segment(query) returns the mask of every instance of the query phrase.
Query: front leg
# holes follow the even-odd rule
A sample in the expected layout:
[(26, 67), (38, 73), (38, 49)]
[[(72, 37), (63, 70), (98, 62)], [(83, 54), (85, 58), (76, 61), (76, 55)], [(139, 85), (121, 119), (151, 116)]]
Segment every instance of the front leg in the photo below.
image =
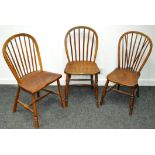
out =
[(95, 90), (96, 102), (96, 106), (99, 107), (99, 103), (98, 94), (98, 74), (95, 74)]

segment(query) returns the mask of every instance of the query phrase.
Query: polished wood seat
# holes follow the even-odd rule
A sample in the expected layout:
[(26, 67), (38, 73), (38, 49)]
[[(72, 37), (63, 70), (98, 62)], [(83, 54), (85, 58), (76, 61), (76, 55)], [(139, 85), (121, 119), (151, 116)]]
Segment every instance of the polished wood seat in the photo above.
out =
[[(14, 112), (16, 112), (17, 107), (17, 103), (34, 114), (34, 127), (37, 128), (39, 127), (38, 115), (37, 108), (37, 104), (35, 104), (43, 98), (50, 94), (55, 94), (59, 96), (61, 105), (64, 109), (66, 107), (65, 102), (63, 97), (59, 79), (61, 78), (61, 74), (51, 73), (53, 72), (48, 72), (43, 70), (41, 58), (38, 44), (34, 37), (28, 34), (22, 33), (14, 35), (7, 39), (3, 46), (3, 54), (4, 58), (10, 69), (16, 79), (18, 84), (18, 88), (17, 90), (15, 99), (12, 110)], [(22, 89), (31, 95), (32, 95), (32, 98), (31, 103), (26, 103), (22, 102), (20, 98), (20, 93)], [(54, 83), (52, 82), (57, 82), (58, 89), (58, 93), (52, 90), (45, 88), (46, 87), (50, 84)], [(46, 92), (42, 94), (39, 93), (42, 91)]]
[(84, 75), (89, 75), (93, 74), (92, 75), (100, 73), (100, 71), (97, 65), (95, 65), (97, 64), (93, 62), (89, 62), (85, 61), (87, 62), (80, 61), (78, 62), (74, 61), (76, 62), (71, 62), (67, 63), (65, 70), (65, 73), (70, 74), (81, 75), (86, 74)]
[(61, 77), (61, 74), (57, 74), (45, 71), (35, 71), (37, 72), (33, 72), (26, 75), (22, 78), (20, 83), (19, 84), (20, 87), (27, 91), (31, 93), (35, 93), (49, 85), (51, 83), (52, 83), (58, 79), (62, 78)]
[[(134, 104), (134, 100), (135, 96), (139, 97), (139, 89), (138, 80), (140, 76), (140, 73), (142, 69), (147, 61), (151, 53), (153, 45), (151, 39), (145, 34), (141, 32), (134, 31), (130, 31), (125, 33), (120, 37), (118, 44), (118, 67), (107, 76), (107, 80), (103, 89), (100, 104), (101, 105), (103, 104), (103, 100), (106, 95), (108, 91), (112, 90), (112, 91), (130, 96), (130, 102), (129, 104), (130, 108), (129, 115), (132, 115), (133, 111)], [(125, 86), (129, 87), (129, 92), (122, 90), (121, 91), (121, 86)], [(109, 82), (111, 82), (115, 83), (115, 85), (109, 88), (108, 87)]]
[[(85, 26), (78, 26), (70, 29), (66, 34), (64, 42), (65, 46), (66, 54), (68, 60), (68, 64), (67, 62), (64, 72), (66, 73), (66, 80), (65, 95), (66, 105), (68, 105), (68, 101), (69, 83), (71, 81), (89, 81), (92, 83), (90, 84), (89, 84), (95, 91), (96, 102), (96, 106), (99, 107), (98, 92), (98, 75), (100, 72), (98, 67), (96, 63), (95, 64), (98, 48), (98, 36), (96, 32), (96, 31), (89, 27)], [(76, 78), (72, 79), (72, 75), (82, 75), (91, 77), (86, 79), (80, 78), (81, 79)], [(82, 84), (78, 84), (78, 86), (88, 86), (88, 84)], [(71, 84), (74, 85), (76, 84)]]
[(113, 71), (109, 74), (108, 73), (107, 79), (112, 82), (122, 85), (127, 86), (134, 86), (138, 84), (138, 79), (140, 75), (140, 73), (131, 71), (132, 70), (124, 69), (116, 69)]

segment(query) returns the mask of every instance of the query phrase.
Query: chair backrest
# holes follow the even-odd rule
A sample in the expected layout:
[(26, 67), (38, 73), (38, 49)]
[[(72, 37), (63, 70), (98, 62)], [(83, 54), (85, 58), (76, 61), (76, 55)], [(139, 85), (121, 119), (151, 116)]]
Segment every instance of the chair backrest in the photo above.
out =
[(151, 40), (148, 36), (143, 33), (135, 31), (130, 31), (125, 33), (120, 37), (118, 45), (118, 68), (128, 69), (132, 71), (139, 72), (140, 72), (148, 59), (150, 54), (151, 54), (152, 48), (153, 45)]
[(28, 34), (22, 33), (14, 35), (7, 39), (3, 46), (3, 55), (7, 64), (18, 82), (20, 83), (21, 78), (25, 76), (27, 74), (36, 71), (42, 71), (42, 64), (39, 49), (38, 45), (35, 39), (35, 38)]
[(64, 44), (65, 42), (65, 48), (68, 61), (68, 62), (75, 61), (88, 61), (95, 62), (98, 48), (98, 36), (96, 32), (96, 31), (89, 27), (83, 26), (76, 26), (78, 27), (74, 27), (68, 31), (65, 37)]

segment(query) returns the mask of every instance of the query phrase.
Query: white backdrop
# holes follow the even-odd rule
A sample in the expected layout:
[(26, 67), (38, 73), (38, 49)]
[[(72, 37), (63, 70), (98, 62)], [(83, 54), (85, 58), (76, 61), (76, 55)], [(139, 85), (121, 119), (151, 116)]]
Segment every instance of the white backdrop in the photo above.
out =
[[(94, 24), (90, 19), (88, 23), (77, 23), (74, 21), (65, 23), (64, 25), (59, 21), (55, 22), (55, 24), (46, 26), (47, 25), (41, 26), (18, 26), (14, 25), (0, 26), (0, 50), (2, 51), (3, 44), (7, 38), (14, 34), (23, 32), (31, 34), (35, 37), (39, 45), (42, 59), (43, 65), (44, 70), (61, 73), (63, 76), (61, 80), (61, 84), (64, 85), (65, 83), (65, 79), (64, 68), (67, 61), (64, 46), (64, 38), (66, 33), (71, 27), (79, 25), (84, 25), (89, 26), (93, 28), (97, 31), (99, 38), (99, 46), (97, 58), (96, 62), (101, 70), (101, 74), (99, 76), (99, 85), (103, 85), (105, 82), (106, 75), (114, 69), (117, 65), (117, 50), (118, 40), (121, 34), (129, 30), (135, 30), (143, 32), (150, 36), (154, 44), (155, 41), (155, 26), (126, 26), (120, 25), (122, 26), (116, 25), (111, 26), (106, 25), (105, 27), (104, 23), (98, 23)], [(153, 47), (152, 53), (143, 70), (139, 81), (140, 85), (148, 85), (155, 86), (155, 52)], [(9, 69), (5, 62), (1, 51), (0, 54), (0, 84), (15, 84), (16, 82)]]

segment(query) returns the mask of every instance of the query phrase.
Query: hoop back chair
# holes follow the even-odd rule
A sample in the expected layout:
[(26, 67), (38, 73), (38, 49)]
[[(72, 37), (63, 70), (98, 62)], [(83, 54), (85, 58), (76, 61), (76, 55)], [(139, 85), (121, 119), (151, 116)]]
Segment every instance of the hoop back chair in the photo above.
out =
[[(103, 89), (100, 103), (101, 105), (103, 104), (103, 100), (106, 95), (107, 91), (111, 90), (120, 93), (125, 94), (130, 96), (130, 110), (129, 115), (132, 115), (134, 104), (134, 98), (135, 96), (139, 97), (139, 89), (138, 80), (140, 76), (140, 73), (151, 53), (153, 44), (151, 40), (148, 36), (143, 33), (135, 31), (130, 31), (125, 33), (120, 37), (118, 45), (118, 67), (112, 72), (107, 76), (107, 80), (104, 88)], [(130, 88), (130, 92), (128, 92), (120, 90), (120, 85), (124, 86), (128, 86)], [(110, 81), (117, 84), (113, 86), (108, 89), (108, 85)]]
[[(17, 104), (21, 105), (26, 109), (33, 113), (34, 117), (34, 127), (37, 128), (39, 127), (37, 108), (36, 102), (50, 94), (56, 94), (60, 96), (61, 103), (62, 107), (65, 107), (65, 103), (63, 98), (59, 80), (61, 78), (61, 74), (51, 73), (43, 70), (41, 58), (38, 45), (34, 37), (28, 34), (22, 33), (11, 36), (4, 44), (3, 47), (3, 55), (6, 62), (17, 81), (18, 85), (18, 88), (16, 94), (15, 100), (13, 106), (13, 112), (16, 112)], [(28, 104), (26, 104), (19, 100), (19, 96), (20, 92), (21, 89), (31, 94), (32, 96), (32, 102)], [(51, 90), (44, 88), (46, 87), (50, 84), (54, 82), (55, 81), (57, 81), (58, 88), (59, 94)], [(41, 96), (40, 97), (40, 92), (41, 90), (46, 91), (45, 95)], [(33, 106), (33, 108), (30, 107)]]
[[(68, 105), (68, 100), (69, 82), (72, 81), (91, 81), (91, 87), (96, 89), (95, 90), (96, 102), (97, 107), (99, 106), (98, 97), (98, 75), (100, 72), (98, 67), (96, 63), (95, 62), (97, 54), (98, 48), (98, 36), (96, 32), (96, 31), (89, 27), (83, 26), (78, 26), (70, 29), (67, 33), (64, 41), (66, 53), (68, 61), (64, 72), (66, 73), (66, 86), (65, 93), (66, 105)], [(90, 79), (71, 79), (72, 74), (73, 75), (86, 75), (90, 76)], [(84, 85), (77, 85), (80, 86), (88, 86), (83, 84)], [(95, 76), (95, 83), (94, 81), (94, 77), (92, 76)]]

